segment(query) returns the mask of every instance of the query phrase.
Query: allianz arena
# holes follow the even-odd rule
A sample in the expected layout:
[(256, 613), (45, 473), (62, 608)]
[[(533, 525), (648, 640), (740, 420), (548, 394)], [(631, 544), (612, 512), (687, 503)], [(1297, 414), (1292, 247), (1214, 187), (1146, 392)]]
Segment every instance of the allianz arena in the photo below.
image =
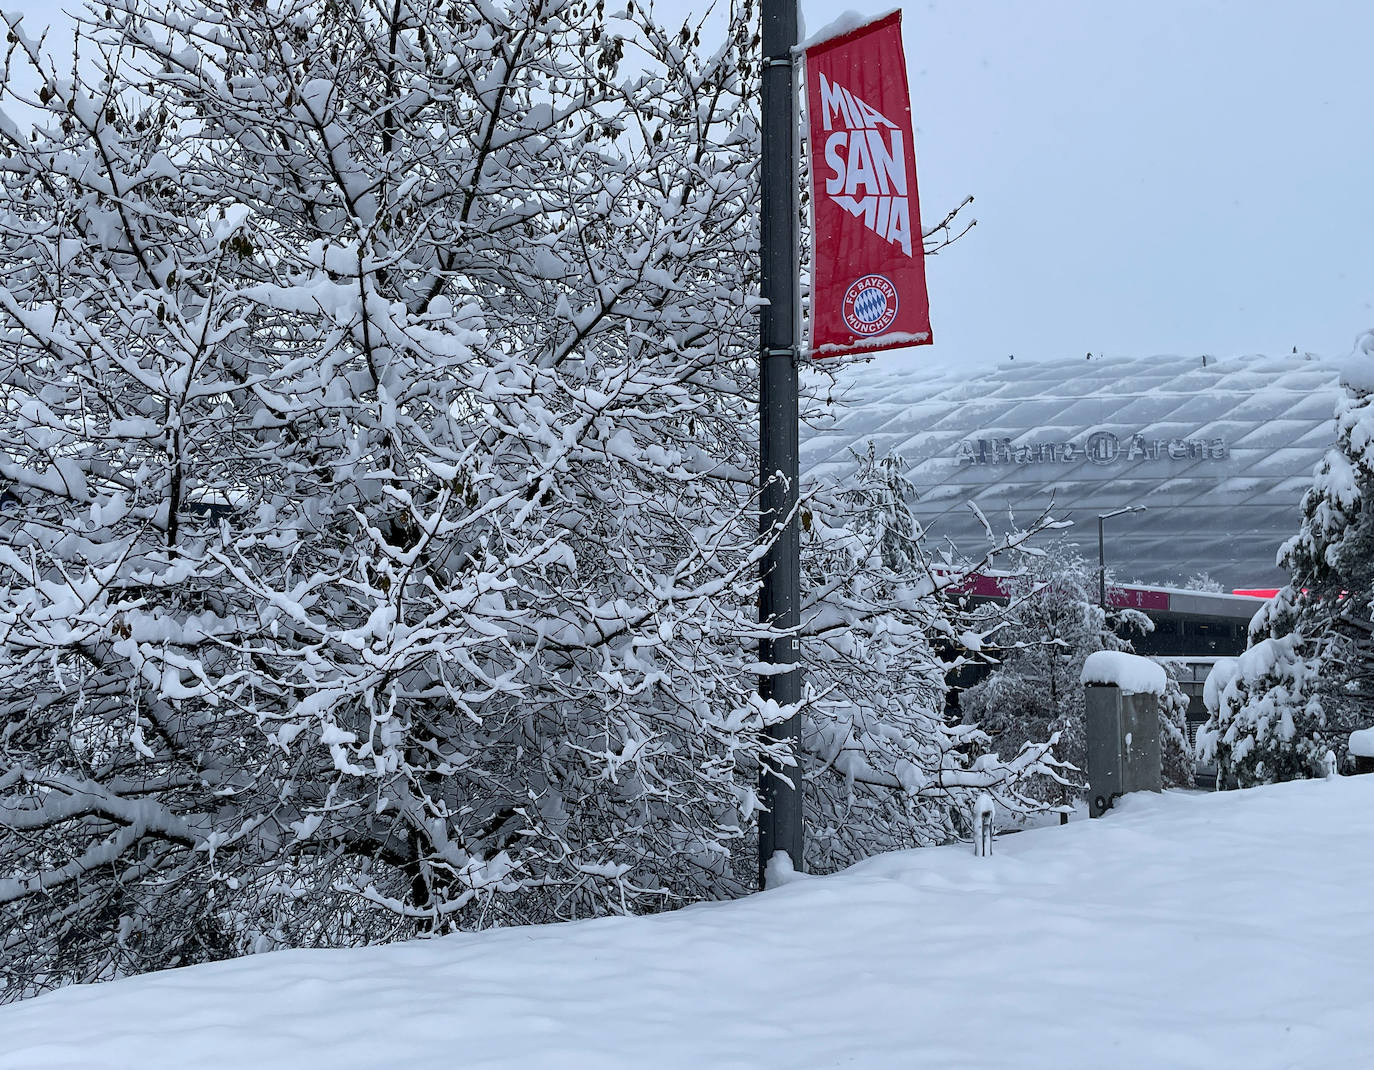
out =
[(966, 555), (979, 557), (988, 544), (988, 535), (969, 504), (976, 505), (996, 533), (1026, 526), (1044, 511), (1074, 524), (1067, 536), (1096, 564), (1098, 515), (1142, 505), (1145, 510), (1112, 517), (1104, 525), (1107, 564), (1121, 583), (1179, 589), (1204, 573), (1227, 591), (1277, 588), (1287, 577), (1276, 565), (1277, 549), (1297, 530), (1299, 501), (1323, 452), (1334, 442), (1333, 408), (1340, 393), (1338, 363), (1296, 353), (1285, 357), (1083, 359), (1048, 362), (1014, 362), (956, 378), (923, 374), (916, 366), (896, 372), (878, 363), (840, 368), (832, 392), (839, 401), (802, 436), (802, 470), (842, 478), (854, 468), (850, 450), (901, 454), (919, 494), (916, 512), (935, 540), (949, 539)]

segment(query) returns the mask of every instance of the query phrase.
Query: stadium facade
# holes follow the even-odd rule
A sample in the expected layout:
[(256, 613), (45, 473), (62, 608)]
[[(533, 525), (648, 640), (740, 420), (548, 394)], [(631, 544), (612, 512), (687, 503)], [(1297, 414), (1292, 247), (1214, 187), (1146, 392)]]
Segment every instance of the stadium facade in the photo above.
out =
[(871, 441), (880, 456), (894, 451), (905, 459), (919, 495), (916, 512), (934, 540), (950, 539), (963, 554), (979, 557), (989, 541), (973, 504), (997, 534), (1027, 525), (1044, 512), (1073, 523), (1068, 536), (1095, 565), (1098, 515), (1141, 505), (1146, 510), (1113, 517), (1104, 524), (1107, 564), (1123, 584), (1181, 589), (1204, 573), (1226, 590), (1274, 588), (1287, 578), (1275, 563), (1279, 547), (1297, 531), (1299, 502), (1324, 451), (1335, 441), (1334, 407), (1340, 392), (1338, 363), (1296, 353), (1285, 357), (1083, 359), (1047, 362), (1014, 362), (955, 378), (929, 375), (908, 364), (901, 372), (876, 364), (840, 369), (834, 393), (841, 400), (803, 433), (802, 466), (811, 474), (844, 478)]

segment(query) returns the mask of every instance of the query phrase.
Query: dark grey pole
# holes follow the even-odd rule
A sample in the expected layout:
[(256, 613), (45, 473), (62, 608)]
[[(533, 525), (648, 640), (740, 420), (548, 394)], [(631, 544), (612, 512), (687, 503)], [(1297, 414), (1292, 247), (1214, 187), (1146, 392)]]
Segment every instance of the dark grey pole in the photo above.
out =
[[(785, 705), (797, 702), (801, 694), (798, 631), (800, 620), (799, 527), (795, 512), (799, 484), (797, 337), (798, 282), (797, 119), (792, 51), (798, 36), (797, 0), (762, 0), (761, 296), (766, 300), (760, 323), (760, 410), (761, 532), (765, 538), (781, 530), (763, 562), (759, 608), (760, 620), (788, 633), (787, 637), (761, 640), (760, 662), (772, 666), (798, 666), (791, 671), (760, 676), (760, 697)], [(803, 868), (802, 784), (798, 765), (781, 771), (794, 782), (790, 786), (764, 770), (759, 792), (766, 811), (760, 817), (759, 862), (761, 888), (768, 860), (778, 851), (786, 852), (797, 872)], [(794, 717), (769, 729), (771, 738), (784, 742), (799, 759), (800, 718)]]
[(1102, 609), (1106, 610), (1105, 584), (1104, 523), (1106, 515), (1098, 515), (1099, 572), (1099, 604)]

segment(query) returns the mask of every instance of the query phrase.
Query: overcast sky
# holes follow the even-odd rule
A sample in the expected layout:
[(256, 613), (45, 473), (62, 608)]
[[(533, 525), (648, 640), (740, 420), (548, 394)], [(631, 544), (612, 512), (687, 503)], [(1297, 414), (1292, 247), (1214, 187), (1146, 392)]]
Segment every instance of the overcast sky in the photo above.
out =
[[(970, 192), (978, 227), (928, 265), (935, 344), (913, 355), (946, 368), (1061, 356), (1285, 352), (1298, 348), (1342, 356), (1360, 330), (1374, 327), (1374, 2), (1352, 0), (928, 0), (904, 8), (923, 215), (932, 222)], [(877, 13), (891, 2), (803, 0), (803, 21), (814, 32), (848, 6)], [(73, 4), (0, 0), (28, 12), (30, 26)], [(659, 0), (659, 14), (705, 7), (705, 0)]]
[[(945, 366), (1096, 353), (1128, 355), (1311, 351), (1344, 355), (1358, 332), (1374, 326), (1374, 5), (1364, 0), (1069, 0), (938, 0), (903, 9), (924, 217), (932, 222), (967, 192), (975, 195), (976, 230), (928, 264), (935, 345), (923, 356)], [(825, 3), (803, 0), (804, 18), (814, 30), (834, 16)]]

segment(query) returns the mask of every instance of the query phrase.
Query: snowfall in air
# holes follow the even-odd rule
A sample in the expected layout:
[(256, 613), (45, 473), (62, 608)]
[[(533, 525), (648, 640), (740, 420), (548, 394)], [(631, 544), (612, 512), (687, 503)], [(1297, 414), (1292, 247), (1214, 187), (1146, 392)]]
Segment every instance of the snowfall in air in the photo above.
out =
[(379, 1068), (438, 1070), (489, 1068), (721, 1068), (902, 1067), (1124, 1070), (1128, 1068), (1367, 1068), (1374, 1057), (1374, 935), (1368, 897), (1374, 878), (1368, 826), (1374, 807), (1374, 775), (1294, 783), (1240, 792), (1129, 797), (1106, 818), (1003, 836), (988, 859), (959, 846), (887, 855), (827, 878), (800, 878), (742, 901), (691, 907), (672, 914), (500, 930), (363, 950), (282, 952), (55, 993), (0, 1009), (0, 1066), (7, 1070)]

